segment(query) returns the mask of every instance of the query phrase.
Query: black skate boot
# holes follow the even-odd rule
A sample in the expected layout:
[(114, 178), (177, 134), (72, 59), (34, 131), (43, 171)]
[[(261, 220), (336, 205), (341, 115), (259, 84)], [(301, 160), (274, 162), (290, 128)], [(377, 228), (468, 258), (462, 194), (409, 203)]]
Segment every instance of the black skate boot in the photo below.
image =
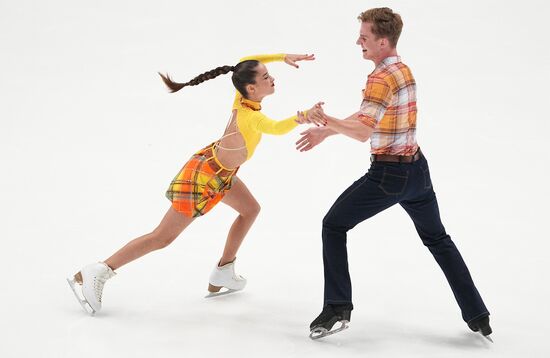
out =
[(483, 316), (479, 318), (477, 318), (468, 322), (468, 326), (471, 330), (475, 332), (479, 332), (481, 334), (488, 340), (493, 343), (493, 341), (490, 336), (492, 334), (492, 330), (489, 324), (489, 316), (487, 315), (488, 316)]
[[(323, 308), (323, 310), (319, 316), (310, 324), (310, 338), (315, 340), (341, 331), (348, 328), (348, 324), (351, 318), (351, 311), (353, 308), (353, 304), (335, 305), (329, 304)], [(341, 325), (339, 328), (332, 330), (332, 328), (336, 323), (340, 321)]]

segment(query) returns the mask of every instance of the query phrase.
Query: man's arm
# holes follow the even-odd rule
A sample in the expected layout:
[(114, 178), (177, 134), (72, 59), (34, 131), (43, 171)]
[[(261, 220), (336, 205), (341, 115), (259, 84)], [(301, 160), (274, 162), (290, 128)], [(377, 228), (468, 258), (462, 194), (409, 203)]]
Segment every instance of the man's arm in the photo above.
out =
[[(324, 138), (337, 134), (339, 134), (340, 133), (335, 130), (334, 130), (329, 127), (325, 126), (326, 127), (323, 127)], [(342, 120), (350, 120), (356, 118), (359, 113), (360, 112), (357, 112), (353, 114)]]
[(359, 119), (360, 112), (357, 112), (352, 115), (342, 120), (326, 115), (324, 116), (326, 120), (326, 128), (335, 133), (333, 134), (339, 133), (360, 141), (365, 143), (370, 137), (373, 132), (374, 128), (367, 125)]
[[(320, 115), (325, 119), (326, 126), (310, 128), (301, 133), (302, 137), (296, 142), (296, 149), (300, 151), (307, 151), (318, 145), (326, 138), (332, 135), (339, 134), (341, 133), (346, 135), (347, 132), (356, 133), (355, 135), (350, 137), (360, 140), (365, 141), (369, 138), (372, 133), (373, 129), (362, 123), (358, 123), (361, 127), (357, 126), (354, 122), (358, 122), (358, 119), (360, 112), (357, 112), (342, 120), (339, 120), (333, 117), (327, 116), (324, 113)], [(331, 125), (327, 124), (331, 121)], [(352, 128), (358, 128), (355, 130)]]
[(378, 124), (382, 119), (386, 111), (392, 100), (393, 94), (390, 83), (386, 82), (385, 78), (379, 78), (375, 76), (369, 76), (366, 88), (363, 93), (363, 99), (359, 111), (348, 117), (342, 120), (326, 115), (322, 108), (310, 112), (311, 117), (321, 121), (325, 126), (321, 128), (312, 128), (302, 133), (303, 137), (297, 142), (297, 149), (301, 151), (305, 151), (314, 147), (320, 143), (327, 137), (334, 134), (340, 133), (362, 142), (368, 141)]

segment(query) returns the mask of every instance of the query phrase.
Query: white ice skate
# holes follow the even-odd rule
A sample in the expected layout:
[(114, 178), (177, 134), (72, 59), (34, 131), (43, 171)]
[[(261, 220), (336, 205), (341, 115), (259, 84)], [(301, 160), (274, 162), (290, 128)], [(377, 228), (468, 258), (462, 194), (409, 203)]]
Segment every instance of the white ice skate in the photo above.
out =
[[(216, 265), (210, 276), (208, 289), (209, 293), (205, 298), (215, 297), (232, 293), (242, 290), (246, 285), (247, 281), (244, 277), (235, 274), (235, 267), (234, 269), (235, 259), (234, 261), (226, 264), (220, 267)], [(223, 287), (225, 290), (222, 291)]]
[[(116, 274), (111, 268), (104, 263), (100, 262), (98, 263), (90, 264), (84, 267), (71, 278), (66, 278), (76, 298), (86, 313), (92, 315), (101, 310), (102, 302), (102, 293), (105, 282)], [(79, 284), (81, 287), (81, 295), (78, 294), (78, 290), (75, 284)]]

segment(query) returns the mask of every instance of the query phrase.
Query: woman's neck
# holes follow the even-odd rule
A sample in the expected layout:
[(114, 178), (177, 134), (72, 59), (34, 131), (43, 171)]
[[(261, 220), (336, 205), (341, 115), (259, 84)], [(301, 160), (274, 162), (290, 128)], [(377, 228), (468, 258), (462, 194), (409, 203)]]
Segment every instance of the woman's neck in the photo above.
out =
[(248, 99), (248, 100), (260, 103), (262, 100), (264, 96), (261, 97), (257, 96), (259, 97), (254, 96), (250, 96)]

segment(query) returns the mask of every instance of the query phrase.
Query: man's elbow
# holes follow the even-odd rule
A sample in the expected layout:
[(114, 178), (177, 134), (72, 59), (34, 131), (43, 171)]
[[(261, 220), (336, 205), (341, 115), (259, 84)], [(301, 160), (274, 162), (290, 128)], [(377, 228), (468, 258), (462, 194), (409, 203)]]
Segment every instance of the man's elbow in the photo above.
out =
[(358, 139), (359, 141), (364, 142), (368, 141), (372, 133), (372, 129), (369, 127), (366, 128), (366, 129), (359, 132)]

